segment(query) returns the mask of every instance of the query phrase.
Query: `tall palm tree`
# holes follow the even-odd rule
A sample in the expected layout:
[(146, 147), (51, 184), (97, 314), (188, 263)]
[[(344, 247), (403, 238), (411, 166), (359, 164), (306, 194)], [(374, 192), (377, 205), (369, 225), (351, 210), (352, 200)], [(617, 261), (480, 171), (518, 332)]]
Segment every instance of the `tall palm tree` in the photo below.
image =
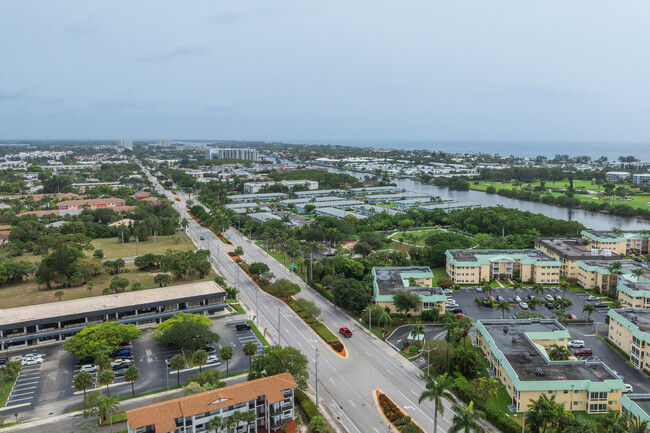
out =
[(439, 412), (441, 416), (444, 416), (444, 406), (441, 399), (445, 398), (453, 402), (455, 399), (450, 391), (453, 386), (453, 382), (449, 376), (445, 373), (435, 378), (429, 374), (426, 378), (426, 384), (424, 389), (419, 398), (418, 403), (420, 404), (425, 400), (433, 401), (434, 407), (434, 433), (438, 433), (437, 422), (437, 418)]
[(612, 285), (616, 286), (616, 283), (618, 275), (622, 268), (622, 266), (621, 262), (617, 261), (610, 263), (610, 265), (606, 267), (610, 274), (609, 277), (608, 281), (607, 290), (610, 290)]
[(545, 290), (543, 285), (539, 283), (535, 283), (532, 287), (532, 291), (539, 297), (544, 291)]
[(485, 417), (483, 412), (478, 410), (474, 410), (474, 402), (470, 401), (469, 405), (466, 407), (456, 404), (452, 406), (452, 410), (455, 414), (452, 420), (452, 424), (447, 433), (458, 433), (462, 431), (465, 433), (484, 433), (482, 428), (477, 421)]
[(565, 298), (565, 293), (571, 286), (571, 284), (565, 280), (560, 283), (560, 287), (562, 288), (562, 298)]
[(587, 313), (588, 314), (587, 321), (591, 320), (590, 319), (591, 314), (595, 311), (595, 305), (591, 303), (587, 302), (583, 307), (582, 311)]
[(517, 282), (516, 281), (512, 287), (513, 295), (515, 295), (517, 290), (522, 290), (523, 288), (523, 287), (522, 283)]
[(621, 309), (623, 306), (622, 302), (620, 299), (616, 299), (612, 301), (611, 306), (612, 309)]
[(597, 424), (597, 428), (599, 432), (616, 433), (628, 433), (628, 426), (629, 420), (627, 416), (622, 414), (621, 412), (608, 409), (607, 414), (599, 418)]
[(215, 433), (219, 431), (224, 425), (223, 419), (217, 416), (216, 416), (210, 420), (207, 424), (206, 427), (207, 431), (215, 430), (214, 431)]
[(486, 297), (491, 295), (493, 291), (493, 289), (488, 281), (485, 281), (482, 286), (482, 290), (485, 296)]
[(466, 337), (473, 326), (472, 318), (468, 317), (462, 317), (459, 322), (459, 326), (463, 333), (463, 346), (465, 346)]
[(640, 282), (641, 277), (643, 277), (645, 272), (644, 269), (640, 268), (636, 268), (638, 269), (634, 269), (631, 273), (633, 276), (637, 278), (637, 282)]
[(540, 432), (545, 433), (550, 426), (552, 431), (556, 426), (556, 422), (565, 414), (564, 404), (558, 404), (555, 400), (555, 394), (549, 398), (544, 393), (536, 400), (530, 400), (529, 409), (525, 422), (529, 427), (531, 432)]
[(445, 340), (450, 341), (451, 334), (453, 330), (454, 329), (459, 326), (459, 324), (455, 317), (454, 313), (447, 312), (444, 317), (442, 323), (443, 321), (443, 328), (446, 332), (447, 330), (447, 336)]
[(532, 309), (535, 310), (537, 306), (543, 303), (543, 301), (542, 300), (538, 298), (534, 298), (526, 301), (527, 305)]
[(112, 429), (112, 416), (117, 410), (119, 406), (119, 396), (114, 395), (107, 397), (102, 397), (99, 399), (97, 408), (100, 416), (100, 420), (104, 420), (108, 419)]
[(549, 358), (554, 361), (559, 361), (568, 360), (571, 355), (571, 354), (566, 347), (555, 344), (552, 347), (551, 351), (549, 353)]
[(415, 339), (419, 341), (417, 337), (421, 335), (425, 335), (425, 326), (422, 324), (414, 324), (416, 325), (412, 325), (410, 333)]
[(629, 427), (628, 433), (650, 433), (650, 423), (646, 420), (641, 421), (640, 419), (636, 418), (632, 418), (629, 422), (628, 429)]
[(501, 310), (502, 314), (502, 319), (504, 319), (506, 313), (510, 312), (510, 304), (508, 301), (504, 300), (502, 301), (500, 301), (497, 305), (497, 310)]

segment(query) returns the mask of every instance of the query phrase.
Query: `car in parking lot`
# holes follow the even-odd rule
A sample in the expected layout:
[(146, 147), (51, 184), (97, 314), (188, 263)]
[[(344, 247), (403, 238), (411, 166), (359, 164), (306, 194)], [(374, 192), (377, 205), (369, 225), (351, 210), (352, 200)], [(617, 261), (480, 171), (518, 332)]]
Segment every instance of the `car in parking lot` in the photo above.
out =
[(344, 337), (349, 338), (352, 336), (352, 332), (346, 327), (344, 327), (339, 329), (339, 333), (343, 335)]
[(449, 289), (445, 289), (444, 288), (443, 293), (448, 296), (453, 294), (453, 290)]
[(601, 302), (597, 302), (594, 304), (595, 308), (600, 309), (609, 309), (609, 308), (606, 303)]
[(117, 359), (110, 364), (113, 369), (118, 368), (125, 366), (129, 366), (134, 364), (133, 360), (125, 358), (119, 358)]
[(21, 359), (40, 358), (44, 358), (45, 355), (36, 353), (37, 352), (31, 352), (33, 353), (29, 353), (21, 355)]
[(237, 331), (247, 330), (251, 330), (251, 325), (245, 322), (239, 322), (241, 323), (237, 323), (235, 327)]
[(568, 342), (568, 346), (571, 348), (582, 348), (586, 345), (585, 344), (583, 340), (571, 340)]
[(112, 356), (114, 358), (131, 356), (132, 355), (132, 351), (129, 349), (122, 349), (113, 353)]
[(478, 286), (476, 288), (475, 286), (475, 291), (480, 293), (481, 291), (482, 293), (482, 288)]
[(577, 320), (578, 318), (575, 314), (569, 313), (568, 312), (567, 316), (569, 320)]
[(113, 372), (116, 377), (119, 377), (124, 376), (125, 373), (128, 367), (121, 367), (123, 368), (114, 369)]
[(595, 297), (594, 296), (590, 294), (587, 298), (586, 300), (589, 302), (595, 302), (599, 301), (599, 298)]
[(452, 313), (462, 313), (462, 309), (458, 306), (454, 306), (450, 308), (447, 308), (447, 312), (448, 311)]
[(629, 384), (625, 384), (625, 388), (621, 391), (624, 393), (632, 393), (633, 391), (633, 386)]
[(458, 320), (466, 317), (466, 315), (462, 313), (458, 313), (456, 316), (457, 321)]
[(530, 300), (535, 299), (537, 298), (533, 295), (531, 294), (530, 294), (526, 297)]
[(553, 302), (547, 302), (543, 305), (548, 309), (552, 309), (551, 310), (555, 307), (554, 306)]
[(500, 302), (500, 301), (504, 301), (506, 299), (503, 296), (499, 295), (496, 298), (496, 300)]
[(21, 359), (21, 365), (24, 366), (28, 366), (42, 364), (44, 360), (43, 359), (42, 357), (30, 357), (32, 358), (27, 358)]
[(529, 308), (527, 303), (523, 302), (520, 302), (519, 305), (522, 309), (527, 310)]
[(216, 356), (218, 355), (210, 355), (207, 357), (206, 364), (219, 364), (220, 362), (218, 357)]
[(582, 349), (578, 349), (574, 350), (574, 354), (577, 356), (589, 356), (593, 355), (592, 349), (588, 348), (580, 348)]
[(546, 300), (549, 301), (554, 301), (554, 297), (552, 295), (548, 294), (545, 297)]
[(215, 351), (215, 347), (210, 344), (207, 344), (203, 346), (202, 350), (203, 350), (208, 353), (213, 352)]
[(8, 358), (0, 358), (0, 366), (2, 366), (6, 364), (8, 360), (6, 359)]
[(97, 366), (93, 364), (84, 364), (83, 366), (82, 364), (80, 371), (85, 371), (91, 373), (97, 371)]
[(514, 301), (515, 302), (520, 302), (522, 301), (520, 296), (516, 295), (516, 297), (515, 295), (513, 299)]

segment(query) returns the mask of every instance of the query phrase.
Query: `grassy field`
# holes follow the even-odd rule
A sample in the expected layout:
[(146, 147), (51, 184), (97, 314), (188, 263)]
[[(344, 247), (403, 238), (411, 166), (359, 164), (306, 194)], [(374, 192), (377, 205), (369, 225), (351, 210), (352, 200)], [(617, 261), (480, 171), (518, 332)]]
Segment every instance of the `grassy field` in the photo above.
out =
[(434, 276), (432, 283), (433, 287), (437, 287), (436, 286), (437, 281), (441, 278), (449, 278), (449, 276), (446, 272), (446, 268), (443, 266), (439, 266), (441, 267), (432, 268), (432, 272)]
[(4, 391), (0, 386), (0, 407), (4, 406), (8, 398), (13, 386), (15, 381), (13, 379), (12, 381), (8, 381), (4, 383)]
[(403, 232), (400, 232), (394, 235), (391, 239), (393, 239), (402, 242), (424, 246), (425, 244), (425, 239), (433, 233), (440, 230), (436, 229), (425, 229), (427, 230)]
[[(137, 243), (137, 255), (143, 255), (148, 252), (157, 254), (161, 254), (165, 252), (169, 249), (178, 250), (195, 250), (196, 247), (189, 237), (184, 242), (182, 234), (178, 234), (178, 243), (174, 236), (164, 236), (158, 237), (156, 244), (153, 239)], [(136, 256), (136, 242), (133, 241), (123, 244), (115, 238), (107, 239), (95, 239), (91, 241), (95, 248), (104, 250), (104, 259), (111, 259)]]
[[(58, 302), (60, 300), (54, 296), (55, 290), (40, 290), (35, 281), (35, 277), (30, 277), (30, 279), (20, 283), (4, 285), (0, 290), (0, 305), (4, 308), (10, 308), (38, 304), (54, 302)], [(128, 279), (130, 283), (139, 282), (143, 285), (144, 289), (151, 289), (157, 287), (153, 282), (156, 273), (142, 272), (138, 270), (132, 263), (127, 263), (126, 268), (127, 272), (119, 275)], [(64, 293), (63, 300), (68, 300), (89, 297), (85, 284), (81, 286), (63, 289)], [(94, 285), (92, 296), (101, 296), (102, 289), (108, 286), (110, 281), (113, 277), (112, 275), (102, 274), (93, 279)], [(195, 281), (201, 281), (212, 280), (216, 274), (211, 270), (209, 275), (204, 280), (192, 280)], [(176, 279), (172, 281), (172, 285), (184, 284), (188, 282), (181, 279)]]
[[(602, 194), (602, 188), (600, 188), (594, 183), (590, 181), (580, 180), (574, 180), (574, 188), (577, 190), (590, 191), (594, 192), (587, 194), (577, 194), (573, 196), (581, 201), (590, 202), (619, 204), (620, 203), (629, 205), (636, 208), (647, 208), (650, 204), (650, 194), (641, 193), (639, 189), (626, 185), (630, 194), (627, 200), (619, 200), (618, 198), (610, 197), (605, 198)], [(478, 184), (474, 182), (470, 182), (470, 189), (481, 191), (485, 191), (489, 186), (493, 186), (497, 191), (500, 189), (522, 189), (529, 186), (533, 188), (540, 185), (540, 182), (525, 183), (519, 186), (515, 186), (513, 182), (504, 182), (478, 181)], [(556, 182), (546, 182), (545, 187), (550, 188), (566, 189), (569, 185), (568, 181), (558, 181)], [(554, 196), (562, 195), (562, 192), (549, 192)]]

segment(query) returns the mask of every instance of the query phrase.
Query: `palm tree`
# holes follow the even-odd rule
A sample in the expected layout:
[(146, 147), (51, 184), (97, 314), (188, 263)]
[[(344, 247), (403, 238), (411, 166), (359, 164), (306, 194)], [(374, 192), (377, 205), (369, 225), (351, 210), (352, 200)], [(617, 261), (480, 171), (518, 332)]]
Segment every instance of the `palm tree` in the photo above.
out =
[(416, 338), (421, 335), (425, 336), (425, 326), (422, 324), (416, 324), (411, 327), (411, 331), (410, 334), (418, 341), (420, 341)]
[(559, 361), (568, 360), (571, 355), (571, 354), (566, 347), (554, 344), (549, 354), (549, 358), (554, 361)]
[(489, 282), (487, 281), (485, 281), (482, 286), (482, 290), (486, 297), (491, 295), (493, 291), (493, 289)]
[(248, 428), (250, 424), (254, 424), (256, 422), (257, 418), (255, 411), (251, 410), (247, 410), (249, 411), (241, 412), (241, 417), (240, 421), (245, 423), (245, 431), (248, 432)]
[(418, 402), (420, 405), (424, 399), (434, 402), (434, 433), (438, 433), (437, 422), (438, 411), (442, 417), (444, 415), (444, 406), (441, 399), (445, 398), (453, 402), (455, 399), (450, 391), (453, 386), (453, 382), (445, 372), (436, 378), (430, 375), (426, 376), (426, 384), (424, 389), (419, 398)]
[(612, 301), (611, 306), (612, 309), (621, 309), (623, 306), (622, 302), (620, 299), (616, 299)]
[(115, 395), (114, 396), (102, 397), (99, 400), (97, 408), (101, 419), (105, 420), (108, 419), (112, 429), (112, 416), (117, 410), (119, 406), (119, 396)]
[(227, 367), (227, 376), (229, 373), (229, 361), (234, 355), (234, 351), (232, 346), (228, 345), (224, 345), (220, 350), (220, 354), (222, 358), (226, 361)]
[(201, 374), (202, 371), (202, 365), (206, 365), (208, 356), (206, 351), (201, 349), (195, 351), (192, 355), (192, 363), (199, 366), (199, 370)]
[(207, 432), (208, 431), (214, 430), (215, 433), (224, 426), (224, 424), (223, 419), (217, 416), (216, 416), (210, 420), (206, 425)]
[(628, 424), (630, 421), (626, 415), (624, 415), (620, 412), (608, 409), (606, 415), (599, 418), (597, 424), (597, 428), (599, 432), (615, 433), (628, 433)]
[(473, 326), (473, 323), (470, 317), (462, 317), (459, 322), (459, 326), (463, 333), (463, 346), (465, 346), (466, 337)]
[(543, 301), (538, 298), (534, 298), (534, 299), (527, 300), (527, 304), (531, 309), (535, 310), (537, 306), (543, 303)]
[(595, 305), (591, 303), (586, 303), (583, 307), (582, 311), (587, 313), (588, 314), (587, 321), (591, 320), (590, 319), (591, 314), (595, 311)]
[(447, 336), (445, 340), (450, 341), (451, 334), (453, 330), (454, 329), (459, 326), (459, 322), (456, 319), (454, 314), (449, 312), (447, 312), (444, 317), (442, 323), (443, 321), (443, 329), (447, 331)]
[(513, 295), (515, 295), (517, 290), (521, 290), (523, 289), (523, 285), (521, 283), (517, 282), (516, 281), (512, 287)]
[(496, 309), (502, 311), (502, 319), (506, 318), (505, 317), (505, 313), (510, 312), (510, 304), (508, 301), (504, 300), (498, 303)]
[(139, 377), (139, 371), (137, 367), (133, 365), (131, 365), (125, 370), (124, 375), (124, 379), (126, 382), (130, 382), (132, 387), (132, 395), (135, 396), (134, 389), (134, 383)]
[(607, 265), (607, 270), (610, 272), (607, 289), (611, 289), (612, 283), (616, 284), (618, 274), (621, 270), (622, 269), (622, 265), (620, 261), (614, 261), (616, 262), (612, 262), (608, 267)]
[(252, 356), (254, 356), (258, 349), (257, 345), (252, 341), (251, 341), (244, 343), (243, 350), (244, 354), (249, 357), (249, 367), (251, 366), (252, 360)]
[(81, 372), (77, 374), (74, 378), (74, 385), (77, 390), (82, 390), (84, 394), (84, 398), (86, 395), (86, 389), (92, 387), (94, 380), (93, 376), (89, 372), (85, 371), (81, 371)]
[(538, 283), (534, 283), (532, 287), (532, 291), (539, 297), (544, 291), (545, 290), (543, 285)]
[(642, 421), (637, 418), (631, 418), (629, 422), (629, 428), (628, 433), (650, 433), (650, 424), (647, 419)]
[(633, 276), (637, 278), (637, 282), (640, 282), (640, 278), (644, 276), (645, 271), (641, 268), (636, 268), (638, 269), (634, 269), (631, 273)]
[(623, 235), (623, 230), (617, 227), (613, 227), (612, 226), (611, 231), (615, 236), (619, 237)]
[(482, 428), (477, 421), (485, 417), (483, 412), (478, 410), (474, 410), (474, 402), (470, 401), (469, 405), (466, 407), (456, 404), (452, 406), (452, 410), (455, 414), (452, 420), (452, 424), (447, 433), (459, 433), (461, 430), (465, 433), (484, 433)]
[(555, 400), (555, 394), (549, 398), (545, 394), (541, 394), (537, 400), (530, 400), (528, 415), (524, 417), (526, 425), (529, 425), (530, 432), (546, 432), (548, 427), (554, 428), (556, 424), (554, 423), (563, 416), (565, 412), (564, 408), (564, 404), (558, 404)]
[(570, 283), (565, 280), (560, 283), (560, 287), (562, 288), (562, 298), (565, 298), (565, 293), (570, 287), (571, 286)]
[(97, 385), (101, 387), (101, 386), (106, 385), (107, 390), (107, 394), (110, 398), (110, 392), (109, 385), (113, 383), (115, 379), (115, 376), (112, 370), (104, 370), (99, 373), (97, 377)]
[(186, 364), (186, 360), (182, 355), (178, 354), (171, 358), (170, 363), (170, 368), (177, 371), (177, 385), (180, 386), (180, 371), (184, 368)]

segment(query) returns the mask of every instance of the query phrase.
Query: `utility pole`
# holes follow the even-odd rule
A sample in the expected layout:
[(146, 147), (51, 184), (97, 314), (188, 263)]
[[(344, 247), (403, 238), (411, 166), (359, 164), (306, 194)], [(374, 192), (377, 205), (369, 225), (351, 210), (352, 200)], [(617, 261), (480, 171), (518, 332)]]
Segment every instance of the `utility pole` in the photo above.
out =
[(312, 250), (310, 252), (310, 281), (313, 281), (313, 247)]
[(278, 345), (281, 346), (281, 311), (279, 307), (278, 310)]
[(316, 405), (317, 409), (319, 406), (319, 402), (318, 381), (318, 360), (319, 352), (318, 348), (316, 348), (315, 369), (316, 382), (315, 383)]
[(258, 326), (258, 318), (259, 314), (258, 309), (258, 291), (260, 290), (256, 290), (255, 293), (255, 318), (256, 326)]

